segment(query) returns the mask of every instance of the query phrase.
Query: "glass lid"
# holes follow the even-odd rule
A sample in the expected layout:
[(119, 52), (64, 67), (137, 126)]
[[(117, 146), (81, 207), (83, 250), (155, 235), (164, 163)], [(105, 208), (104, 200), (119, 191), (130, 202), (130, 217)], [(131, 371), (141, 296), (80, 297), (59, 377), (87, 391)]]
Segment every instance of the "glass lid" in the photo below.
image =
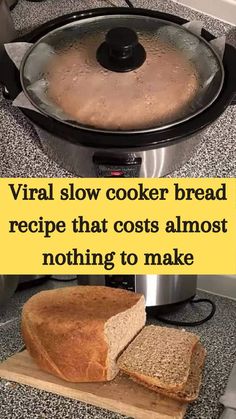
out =
[(21, 68), (21, 81), (24, 92), (36, 108), (43, 113), (67, 124), (92, 130), (110, 132), (143, 132), (163, 129), (183, 122), (195, 116), (211, 105), (218, 95), (222, 87), (224, 75), (223, 65), (214, 50), (204, 39), (193, 34), (183, 27), (170, 22), (146, 16), (127, 14), (86, 18), (67, 24), (50, 32), (30, 48), (23, 60)]

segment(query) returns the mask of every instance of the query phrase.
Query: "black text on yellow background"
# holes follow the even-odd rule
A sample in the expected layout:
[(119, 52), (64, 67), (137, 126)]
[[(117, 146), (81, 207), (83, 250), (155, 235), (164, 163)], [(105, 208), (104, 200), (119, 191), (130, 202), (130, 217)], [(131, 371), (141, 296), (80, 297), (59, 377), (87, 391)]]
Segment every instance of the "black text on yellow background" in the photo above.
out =
[(147, 273), (220, 274), (236, 274), (236, 179), (115, 179), (77, 179), (13, 179), (5, 178), (0, 181), (0, 199), (1, 203), (0, 226), (0, 235), (2, 254), (0, 262), (0, 269), (3, 274), (15, 274), (87, 273), (140, 274)]

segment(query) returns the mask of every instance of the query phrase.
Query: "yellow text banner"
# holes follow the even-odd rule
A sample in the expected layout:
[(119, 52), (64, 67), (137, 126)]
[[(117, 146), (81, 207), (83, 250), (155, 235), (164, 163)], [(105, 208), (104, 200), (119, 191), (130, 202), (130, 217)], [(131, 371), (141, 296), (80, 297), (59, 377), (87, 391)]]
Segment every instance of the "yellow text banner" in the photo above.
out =
[(0, 180), (0, 200), (1, 204), (0, 219), (0, 274), (7, 274), (153, 274), (236, 274), (236, 179), (163, 179), (110, 179), (82, 179), (78, 178), (48, 179), (6, 178)]

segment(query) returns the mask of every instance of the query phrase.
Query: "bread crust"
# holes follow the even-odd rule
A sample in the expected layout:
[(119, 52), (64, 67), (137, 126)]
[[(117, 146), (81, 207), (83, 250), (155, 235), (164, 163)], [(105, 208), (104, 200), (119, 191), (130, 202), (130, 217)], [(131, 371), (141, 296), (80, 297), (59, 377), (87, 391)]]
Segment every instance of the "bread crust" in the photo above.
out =
[(24, 342), (30, 342), (28, 349), (32, 358), (37, 359), (42, 369), (47, 372), (52, 373), (60, 378), (65, 379), (63, 375), (53, 362), (49, 357), (45, 350), (40, 343), (36, 335), (31, 332), (30, 328), (29, 323), (24, 317), (22, 320), (22, 333)]
[(41, 292), (32, 297), (23, 307), (22, 316), (22, 334), (27, 349), (42, 370), (53, 374), (65, 380), (72, 382), (108, 381), (108, 345), (104, 333), (105, 322), (117, 314), (134, 306), (144, 296), (123, 290), (113, 289), (106, 287), (76, 286)]

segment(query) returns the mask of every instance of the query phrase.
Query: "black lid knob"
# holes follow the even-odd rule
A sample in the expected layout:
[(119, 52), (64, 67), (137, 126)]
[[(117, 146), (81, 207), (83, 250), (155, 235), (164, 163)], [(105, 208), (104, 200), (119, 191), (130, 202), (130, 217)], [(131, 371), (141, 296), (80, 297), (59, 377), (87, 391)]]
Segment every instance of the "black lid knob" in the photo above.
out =
[(137, 46), (138, 42), (138, 37), (136, 33), (132, 30), (128, 28), (124, 27), (120, 27), (112, 29), (106, 34), (106, 43), (107, 43), (109, 47), (111, 52), (116, 52), (118, 53), (123, 51), (124, 52), (129, 50), (130, 51)]
[(112, 71), (119, 72), (124, 72), (131, 71), (141, 66), (144, 62), (146, 58), (146, 54), (144, 49), (142, 45), (138, 42), (138, 37), (135, 31), (125, 27), (118, 27), (110, 30), (106, 35), (105, 41), (100, 46), (97, 51), (97, 59), (100, 64), (104, 67)]

